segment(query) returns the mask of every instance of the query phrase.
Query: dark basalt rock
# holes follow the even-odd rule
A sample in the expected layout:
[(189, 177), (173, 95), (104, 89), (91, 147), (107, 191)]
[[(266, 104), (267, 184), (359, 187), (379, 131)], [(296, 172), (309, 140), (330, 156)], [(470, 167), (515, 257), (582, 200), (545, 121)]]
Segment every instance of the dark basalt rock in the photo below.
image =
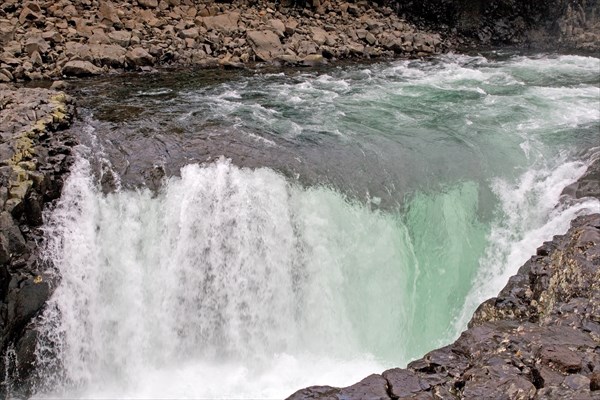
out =
[[(364, 392), (361, 398), (417, 399), (600, 399), (600, 234), (600, 213), (576, 218), (567, 233), (543, 244), (497, 296), (485, 302), (476, 310), (467, 330), (451, 345), (430, 352), (421, 359), (411, 362), (406, 369), (392, 369), (366, 379), (376, 380), (377, 375), (385, 381), (386, 397), (381, 397), (381, 384), (373, 385), (373, 392)], [(358, 384), (342, 389), (324, 387), (308, 388), (297, 392), (289, 399), (345, 399), (345, 393)]]
[(45, 204), (59, 197), (62, 186), (63, 178), (71, 163), (70, 151), (75, 142), (64, 129), (70, 125), (74, 110), (71, 99), (63, 93), (44, 89), (15, 89), (11, 87), (0, 85), (0, 217), (0, 372), (4, 378), (0, 384), (0, 398), (6, 394), (7, 377), (27, 395), (28, 381), (35, 362), (36, 331), (32, 321), (42, 310), (52, 291), (51, 283), (41, 272), (44, 268), (38, 258), (37, 247), (41, 239), (41, 232), (35, 228), (43, 224), (43, 210)]

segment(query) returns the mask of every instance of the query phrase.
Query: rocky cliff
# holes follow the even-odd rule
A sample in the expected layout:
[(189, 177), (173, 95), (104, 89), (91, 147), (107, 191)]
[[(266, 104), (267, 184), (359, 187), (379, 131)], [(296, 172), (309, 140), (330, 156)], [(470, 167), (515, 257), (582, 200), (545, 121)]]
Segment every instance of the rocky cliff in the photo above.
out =
[[(320, 386), (303, 389), (290, 396), (287, 400), (316, 399), (340, 400), (436, 399), (600, 399), (600, 213), (575, 219), (567, 233), (543, 244), (509, 281), (499, 295), (481, 304), (474, 314), (467, 330), (452, 344), (428, 353), (422, 358), (412, 362), (404, 369), (397, 368), (369, 376), (357, 384), (344, 388)], [(600, 164), (598, 159), (577, 183), (569, 187), (566, 192), (577, 197), (593, 196), (600, 198), (598, 175)]]
[(409, 20), (423, 26), (427, 26), (452, 36), (457, 36), (462, 43), (476, 46), (487, 45), (511, 45), (554, 50), (566, 49), (597, 52), (600, 48), (600, 3), (596, 0), (554, 0), (544, 1), (522, 0), (423, 0), (421, 1), (393, 1), (393, 6), (397, 12), (403, 15)]
[[(60, 196), (64, 175), (69, 169), (71, 148), (74, 144), (74, 139), (65, 133), (64, 129), (70, 124), (74, 110), (71, 98), (62, 92), (40, 89), (16, 89), (0, 84), (0, 314), (0, 370), (4, 376), (26, 377), (32, 365), (35, 346), (35, 334), (30, 325), (33, 318), (38, 314), (50, 295), (51, 287), (49, 280), (41, 271), (45, 270), (36, 248), (43, 236), (40, 228), (43, 222), (42, 211), (45, 205)], [(17, 372), (9, 370), (18, 366), (10, 364), (15, 355), (20, 361)], [(0, 395), (4, 394), (6, 381), (0, 384)]]

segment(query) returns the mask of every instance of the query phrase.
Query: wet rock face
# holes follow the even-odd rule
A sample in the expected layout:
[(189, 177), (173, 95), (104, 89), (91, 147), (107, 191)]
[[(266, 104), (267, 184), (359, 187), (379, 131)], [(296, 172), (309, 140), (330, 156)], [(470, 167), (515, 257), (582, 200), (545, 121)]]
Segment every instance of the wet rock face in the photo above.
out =
[(497, 297), (484, 302), (476, 311), (466, 331), (453, 344), (433, 351), (408, 365), (407, 369), (394, 369), (372, 376), (349, 388), (315, 387), (300, 390), (288, 399), (441, 399), (589, 399), (600, 398), (600, 235), (600, 214), (575, 218), (569, 231), (544, 244), (510, 281)]
[[(76, 142), (61, 130), (70, 125), (74, 110), (70, 97), (61, 92), (42, 89), (16, 89), (6, 86), (0, 86), (0, 196), (0, 370), (4, 377), (8, 371), (18, 382), (25, 382), (34, 362), (35, 334), (31, 321), (40, 312), (51, 293), (51, 281), (45, 276), (36, 249), (43, 235), (38, 227), (43, 223), (42, 211), (45, 204), (59, 197), (64, 176), (71, 162), (71, 148)], [(4, 364), (11, 358), (6, 356), (9, 348), (13, 348), (19, 359), (18, 371), (9, 371), (13, 367)], [(5, 389), (0, 383), (0, 395)]]
[(415, 22), (419, 21), (438, 30), (447, 30), (477, 44), (492, 45), (506, 44), (519, 45), (526, 44), (530, 46), (554, 49), (564, 48), (593, 51), (600, 50), (600, 3), (596, 0), (560, 0), (540, 1), (506, 0), (426, 0), (422, 1), (393, 1), (394, 6), (399, 13), (406, 15), (408, 19)]

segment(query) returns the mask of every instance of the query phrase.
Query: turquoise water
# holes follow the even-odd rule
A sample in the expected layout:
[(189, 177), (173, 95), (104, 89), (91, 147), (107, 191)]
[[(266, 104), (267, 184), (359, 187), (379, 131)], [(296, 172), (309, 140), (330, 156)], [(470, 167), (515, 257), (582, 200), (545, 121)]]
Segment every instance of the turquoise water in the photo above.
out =
[(581, 213), (600, 212), (598, 200), (561, 201), (561, 190), (581, 176), (600, 145), (600, 59), (591, 57), (555, 56), (492, 58), (450, 55), (436, 59), (285, 72), (164, 74), (87, 82), (79, 88), (83, 117), (76, 127), (84, 139), (60, 204), (47, 218), (48, 255), (60, 280), (44, 318), (38, 351), (54, 348), (52, 356), (41, 357), (39, 396), (158, 398), (281, 398), (302, 387), (315, 384), (348, 385), (371, 373), (401, 365), (457, 338), (478, 303), (496, 294), (542, 242), (567, 229), (570, 219)]

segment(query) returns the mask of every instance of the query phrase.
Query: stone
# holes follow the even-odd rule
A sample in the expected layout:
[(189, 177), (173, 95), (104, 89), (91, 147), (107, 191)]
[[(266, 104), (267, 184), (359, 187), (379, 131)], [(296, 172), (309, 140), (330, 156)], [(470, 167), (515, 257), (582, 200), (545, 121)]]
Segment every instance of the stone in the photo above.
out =
[(240, 16), (240, 12), (232, 12), (213, 16), (202, 17), (201, 20), (202, 23), (207, 30), (213, 30), (227, 34), (230, 34), (238, 30), (238, 23)]
[(5, 45), (14, 40), (14, 35), (16, 28), (15, 24), (14, 24), (7, 20), (0, 20), (0, 45)]
[(99, 14), (102, 21), (107, 21), (111, 24), (116, 24), (121, 22), (115, 7), (113, 3), (106, 1), (101, 1), (99, 4)]
[(40, 36), (29, 37), (25, 43), (25, 49), (26, 53), (30, 56), (35, 52), (42, 54), (46, 53), (50, 49), (50, 45)]
[(326, 62), (325, 58), (322, 55), (318, 54), (312, 54), (305, 56), (302, 61), (302, 64), (306, 66), (315, 66), (325, 64)]
[(396, 369), (387, 370), (382, 374), (389, 386), (389, 392), (395, 397), (402, 398), (411, 396), (425, 389), (429, 388), (429, 384), (422, 384), (418, 375), (411, 371), (396, 368)]
[(278, 35), (278, 36), (282, 37), (284, 36), (286, 32), (286, 28), (284, 24), (281, 20), (277, 19), (271, 19), (270, 21), (269, 19), (269, 24)]
[(312, 35), (312, 39), (316, 44), (320, 46), (326, 43), (327, 39), (327, 33), (322, 28), (316, 27), (312, 27), (311, 30)]
[(73, 60), (68, 62), (63, 66), (62, 70), (62, 74), (66, 76), (75, 76), (79, 77), (95, 75), (99, 74), (101, 71), (101, 69), (97, 67), (89, 61)]
[(156, 0), (138, 0), (138, 4), (139, 4), (144, 7), (151, 8), (157, 8), (158, 6), (158, 1)]
[(123, 67), (125, 63), (126, 59), (126, 55), (127, 51), (123, 47), (116, 45), (95, 44), (90, 46), (90, 50), (93, 57), (97, 64), (104, 65), (116, 68)]
[(154, 57), (148, 53), (145, 49), (140, 47), (136, 47), (126, 53), (126, 58), (129, 63), (134, 66), (149, 66), (153, 65), (154, 61)]
[(246, 33), (248, 42), (250, 43), (257, 57), (263, 61), (270, 61), (275, 57), (283, 52), (281, 43), (278, 36), (273, 31), (249, 31)]
[(127, 31), (114, 31), (107, 34), (111, 42), (125, 48), (128, 47), (131, 41), (131, 33)]

